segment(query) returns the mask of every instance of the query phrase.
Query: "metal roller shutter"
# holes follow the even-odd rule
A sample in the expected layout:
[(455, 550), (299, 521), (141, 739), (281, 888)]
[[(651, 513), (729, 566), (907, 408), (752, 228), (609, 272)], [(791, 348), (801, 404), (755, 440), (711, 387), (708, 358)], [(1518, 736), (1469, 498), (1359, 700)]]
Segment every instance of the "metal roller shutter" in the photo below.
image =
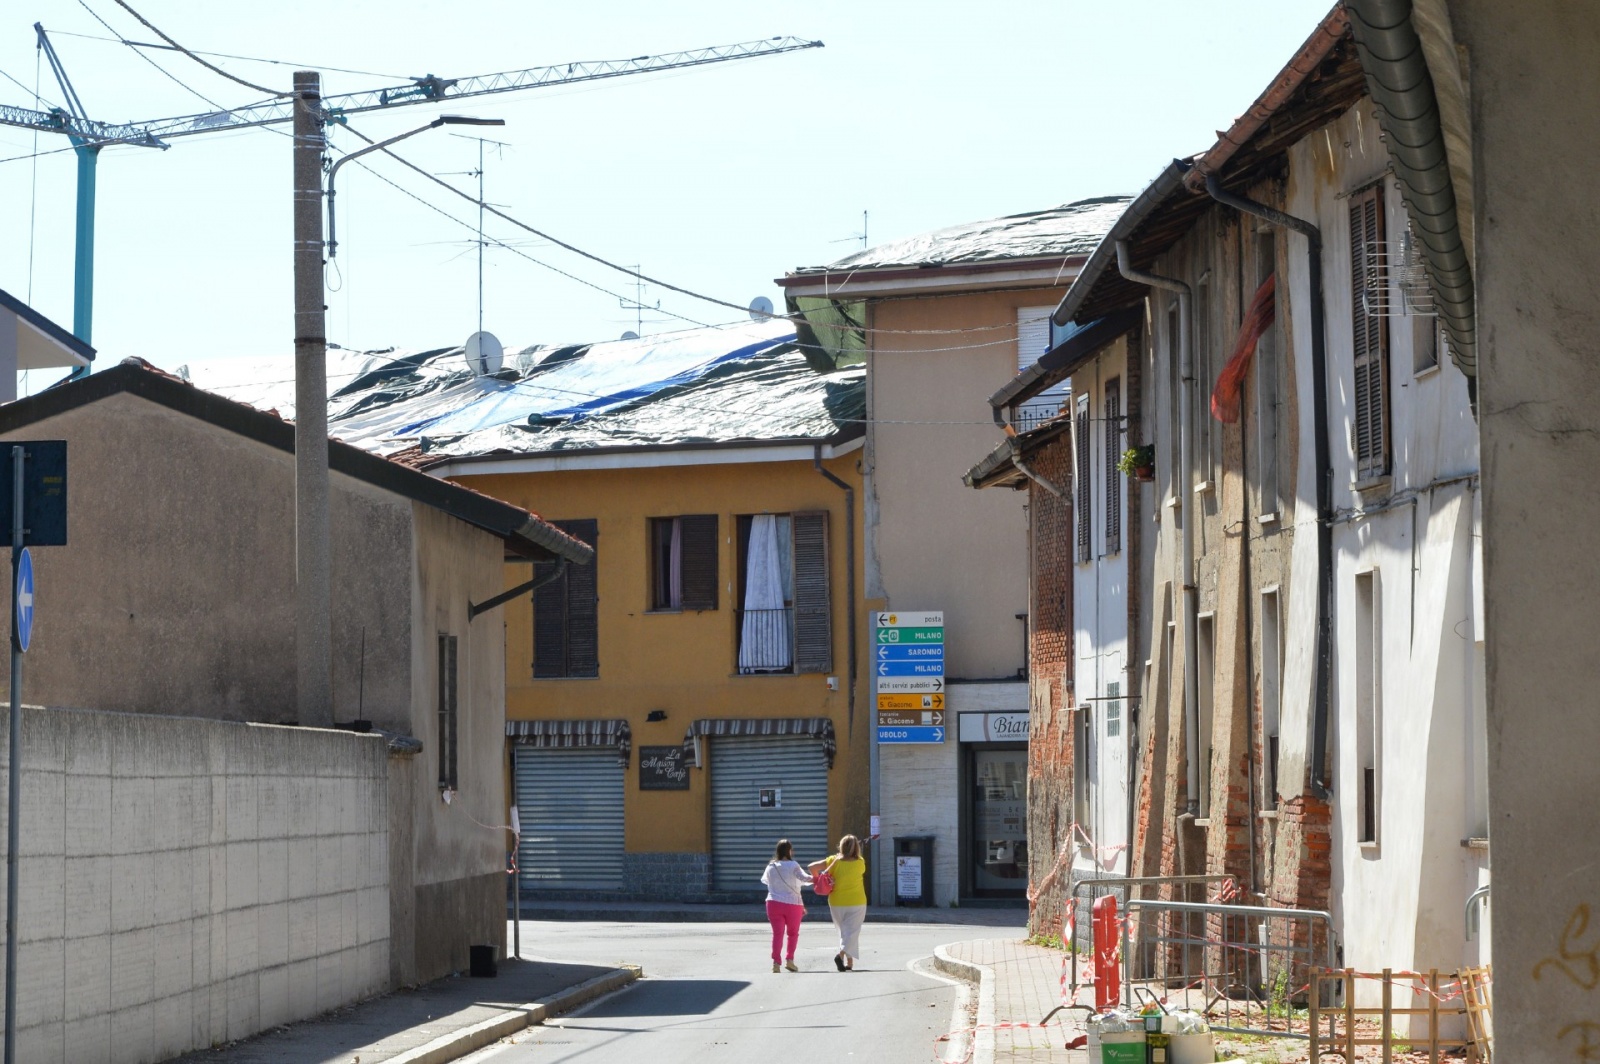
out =
[[(759, 879), (778, 839), (787, 838), (793, 843), (796, 859), (804, 864), (828, 855), (832, 851), (828, 835), (828, 771), (821, 744), (813, 738), (792, 736), (711, 737), (709, 750), (712, 815), (713, 888), (720, 891), (761, 891)], [(778, 790), (779, 808), (762, 808), (761, 791)]]
[(520, 882), (523, 890), (563, 889), (620, 890), (623, 884), (624, 818), (624, 769), (614, 748), (544, 749), (519, 745), (514, 748), (516, 791), (522, 832), (519, 859)]

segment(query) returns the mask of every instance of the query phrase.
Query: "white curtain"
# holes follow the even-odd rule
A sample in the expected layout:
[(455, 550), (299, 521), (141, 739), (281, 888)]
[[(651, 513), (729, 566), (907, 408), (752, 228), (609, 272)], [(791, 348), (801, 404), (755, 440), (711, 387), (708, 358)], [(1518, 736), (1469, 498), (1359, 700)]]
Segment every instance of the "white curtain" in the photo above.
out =
[(682, 530), (681, 519), (676, 518), (672, 520), (670, 543), (668, 602), (671, 609), (682, 609)]
[(740, 641), (739, 668), (742, 673), (785, 670), (792, 666), (792, 645), (788, 612), (785, 608), (785, 585), (788, 574), (785, 544), (781, 543), (778, 519), (772, 515), (758, 515), (752, 518), (747, 558), (746, 589)]

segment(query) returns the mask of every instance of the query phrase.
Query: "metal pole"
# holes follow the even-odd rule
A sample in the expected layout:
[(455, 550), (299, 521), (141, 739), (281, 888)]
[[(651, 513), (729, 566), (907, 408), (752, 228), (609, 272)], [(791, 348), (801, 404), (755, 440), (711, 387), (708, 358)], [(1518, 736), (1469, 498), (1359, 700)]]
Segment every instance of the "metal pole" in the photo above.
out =
[[(96, 204), (97, 163), (100, 146), (73, 138), (77, 167), (73, 334), (86, 343), (91, 342), (94, 269), (94, 227)], [(72, 377), (87, 375), (88, 366), (73, 371)]]
[(22, 657), (17, 626), (16, 587), (18, 563), (23, 545), (24, 447), (15, 444), (11, 449), (13, 470), (12, 584), (9, 736), (8, 757), (7, 894), (6, 924), (4, 1064), (14, 1064), (15, 1056), (18, 920), (20, 781), (20, 728)]
[(325, 314), (323, 269), (322, 172), (325, 143), (319, 73), (299, 70), (294, 76), (293, 161), (294, 195), (293, 203), (295, 326), (296, 413), (295, 424), (297, 714), (300, 725), (326, 727), (332, 724), (331, 601)]

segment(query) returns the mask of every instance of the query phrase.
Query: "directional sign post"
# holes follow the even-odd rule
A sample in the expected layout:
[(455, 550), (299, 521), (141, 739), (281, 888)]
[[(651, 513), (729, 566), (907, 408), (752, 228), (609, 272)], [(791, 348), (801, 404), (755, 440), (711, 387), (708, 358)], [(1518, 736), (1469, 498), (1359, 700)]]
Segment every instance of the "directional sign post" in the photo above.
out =
[(903, 612), (881, 611), (873, 614), (874, 642), (869, 661), (876, 687), (877, 741), (881, 744), (923, 744), (944, 742), (944, 620), (942, 611)]

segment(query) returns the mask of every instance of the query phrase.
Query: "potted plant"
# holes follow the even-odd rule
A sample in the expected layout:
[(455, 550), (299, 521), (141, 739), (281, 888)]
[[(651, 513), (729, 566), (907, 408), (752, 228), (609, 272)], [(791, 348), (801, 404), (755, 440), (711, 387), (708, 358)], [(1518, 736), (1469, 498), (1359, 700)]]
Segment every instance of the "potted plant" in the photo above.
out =
[(1154, 445), (1142, 445), (1128, 448), (1122, 454), (1117, 464), (1119, 471), (1137, 481), (1149, 482), (1154, 480), (1154, 465), (1155, 449)]

